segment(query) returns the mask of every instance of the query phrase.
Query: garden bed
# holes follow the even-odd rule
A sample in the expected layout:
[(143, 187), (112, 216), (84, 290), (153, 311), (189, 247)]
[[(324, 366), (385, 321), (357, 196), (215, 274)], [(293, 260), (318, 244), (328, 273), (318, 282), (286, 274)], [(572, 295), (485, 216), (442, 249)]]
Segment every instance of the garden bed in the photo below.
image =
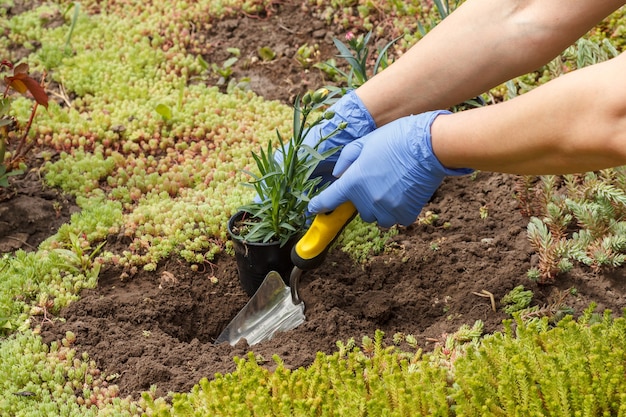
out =
[[(356, 264), (347, 254), (337, 249), (333, 250), (323, 266), (303, 277), (301, 294), (306, 306), (306, 322), (298, 328), (250, 348), (243, 342), (233, 347), (227, 344), (215, 346), (212, 342), (249, 299), (239, 285), (234, 258), (220, 255), (213, 267), (196, 273), (184, 261), (169, 259), (154, 272), (142, 272), (126, 282), (120, 279), (121, 271), (111, 268), (102, 272), (97, 289), (83, 291), (81, 297), (60, 314), (68, 321), (44, 327), (44, 338), (48, 341), (62, 338), (69, 329), (77, 335), (76, 349), (87, 351), (105, 373), (120, 375), (114, 382), (120, 385), (122, 393), (135, 396), (156, 383), (159, 394), (188, 391), (201, 377), (211, 378), (215, 372), (225, 373), (235, 370), (234, 356), (244, 357), (250, 349), (273, 365), (271, 355), (278, 354), (286, 365), (293, 368), (310, 365), (318, 352), (333, 353), (336, 341), (373, 335), (378, 328), (391, 338), (397, 332), (414, 335), (423, 348), (430, 350), (462, 325), (483, 321), (485, 334), (501, 330), (501, 321), (509, 316), (502, 312), (501, 298), (519, 284), (534, 292), (533, 305), (550, 305), (565, 295), (564, 302), (579, 314), (594, 300), (601, 309), (609, 308), (618, 313), (626, 304), (626, 286), (622, 270), (598, 274), (578, 268), (549, 285), (538, 285), (525, 277), (533, 259), (525, 229), (528, 219), (520, 215), (512, 193), (514, 177), (483, 173), (475, 179), (463, 178), (446, 181), (427, 208), (453, 224), (450, 228), (416, 225), (401, 230), (385, 254), (373, 256), (363, 265)], [(489, 300), (482, 291), (491, 291), (496, 302), (495, 313)], [(481, 220), (479, 210), (486, 205), (490, 208), (488, 217)], [(577, 290), (576, 297), (568, 293), (570, 287)], [(219, 281), (216, 285), (210, 281), (213, 276)]]
[[(310, 366), (318, 352), (334, 353), (337, 340), (360, 339), (382, 329), (390, 339), (397, 332), (414, 335), (425, 350), (432, 349), (462, 325), (482, 320), (485, 334), (500, 330), (506, 317), (499, 299), (520, 284), (535, 294), (531, 305), (545, 306), (548, 313), (558, 302), (572, 308), (576, 315), (595, 301), (600, 310), (620, 311), (626, 304), (626, 282), (623, 269), (595, 272), (580, 265), (547, 285), (530, 281), (525, 274), (537, 261), (525, 231), (529, 218), (521, 214), (514, 192), (518, 177), (480, 172), (474, 176), (447, 179), (423, 211), (423, 220), (433, 213), (439, 217), (430, 224), (426, 220), (398, 230), (383, 252), (358, 263), (339, 248), (332, 250), (323, 266), (303, 277), (300, 295), (306, 305), (306, 322), (298, 328), (249, 348), (243, 341), (235, 346), (213, 344), (214, 339), (249, 299), (239, 285), (234, 258), (224, 252), (198, 268), (174, 255), (160, 261), (154, 271), (141, 270), (127, 278), (125, 269), (108, 264), (101, 269), (97, 288), (82, 291), (80, 299), (62, 310), (52, 321), (34, 321), (47, 343), (64, 338), (69, 330), (77, 336), (73, 348), (86, 352), (120, 389), (120, 395), (135, 397), (155, 384), (158, 395), (187, 391), (202, 378), (235, 370), (234, 356), (244, 357), (250, 349), (271, 368), (271, 356), (277, 354), (289, 368)], [(261, 15), (230, 18), (215, 24), (195, 50), (208, 62), (225, 62), (227, 46), (240, 48), (241, 57), (256, 56), (259, 47), (270, 46), (278, 56), (269, 62), (240, 60), (233, 68), (233, 78), (249, 77), (252, 90), (263, 97), (288, 104), (303, 90), (317, 88), (327, 82), (320, 70), (306, 68), (293, 56), (302, 44), (319, 45), (316, 61), (326, 60), (336, 54), (331, 39), (343, 33), (313, 18), (310, 11), (298, 5), (280, 4)], [(43, 186), (20, 192), (23, 181), (13, 182), (14, 194), (0, 202), (5, 207), (28, 195), (29, 213), (48, 213), (24, 220), (18, 215), (6, 230), (26, 242), (21, 249), (30, 250), (44, 237), (39, 231), (58, 227), (56, 219), (67, 220), (76, 209), (72, 199)], [(110, 235), (103, 250), (122, 252), (129, 241), (123, 235)], [(31, 241), (22, 238), (27, 235), (38, 236)], [(4, 223), (12, 218), (3, 216)]]

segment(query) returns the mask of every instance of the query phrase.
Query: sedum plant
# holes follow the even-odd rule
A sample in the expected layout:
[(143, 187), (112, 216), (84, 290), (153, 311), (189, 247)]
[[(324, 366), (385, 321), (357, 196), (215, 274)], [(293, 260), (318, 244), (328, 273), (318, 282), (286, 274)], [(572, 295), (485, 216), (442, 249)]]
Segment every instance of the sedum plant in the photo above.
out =
[(569, 272), (576, 264), (584, 265), (594, 271), (605, 270), (622, 266), (626, 261), (626, 241), (624, 237), (626, 223), (623, 219), (626, 212), (626, 170), (622, 167), (596, 172), (590, 172), (583, 175), (566, 175), (562, 177), (548, 176), (537, 177), (536, 183), (524, 178), (524, 185), (518, 188), (517, 195), (524, 212), (531, 216), (527, 229), (529, 242), (538, 255), (538, 263), (528, 271), (528, 277), (542, 283), (554, 281), (558, 275)]
[(612, 318), (608, 310), (600, 317), (594, 313), (592, 304), (577, 322), (569, 315), (552, 328), (547, 317), (527, 324), (517, 318), (515, 331), (511, 321), (507, 321), (505, 331), (485, 338), (479, 348), (471, 350), (455, 363), (455, 375), (454, 392), (451, 397), (455, 404), (455, 415), (462, 416), (578, 416), (626, 416), (626, 381), (623, 376), (626, 353), (624, 349), (626, 324), (624, 317)]
[(337, 343), (337, 351), (331, 355), (319, 353), (312, 365), (291, 370), (276, 355), (272, 358), (275, 363), (274, 370), (267, 369), (263, 359), (249, 352), (245, 358), (234, 358), (238, 368), (230, 374), (216, 374), (213, 380), (203, 378), (189, 393), (174, 393), (170, 403), (143, 393), (146, 415), (179, 416), (201, 415), (222, 416), (380, 416), (616, 416), (626, 416), (626, 380), (624, 376), (626, 357), (626, 319), (622, 317), (613, 318), (611, 312), (595, 313), (595, 305), (591, 305), (577, 321), (569, 315), (552, 327), (547, 317), (529, 323), (521, 319), (507, 320), (503, 331), (478, 339), (482, 331), (482, 322), (463, 327), (432, 352), (423, 352), (411, 335), (393, 335), (393, 345), (384, 344), (383, 332), (377, 331), (373, 338), (365, 336), (359, 345), (354, 339)]
[(503, 296), (500, 302), (503, 306), (503, 311), (507, 314), (514, 314), (514, 313), (525, 309), (529, 307), (532, 300), (533, 294), (531, 290), (525, 290), (524, 285), (518, 285), (509, 292)]
[(394, 346), (386, 346), (383, 342), (384, 332), (378, 331), (373, 339), (364, 336), (362, 348), (350, 342), (346, 345), (338, 343), (339, 350), (332, 355), (318, 354), (313, 364), (306, 368), (289, 369), (276, 354), (272, 358), (277, 365), (274, 371), (267, 370), (251, 352), (244, 358), (236, 358), (237, 371), (226, 375), (217, 374), (212, 382), (204, 378), (189, 393), (173, 395), (171, 410), (163, 401), (152, 401), (144, 394), (149, 415), (179, 416), (188, 415), (233, 416), (334, 416), (394, 415), (403, 416), (450, 416), (446, 394), (447, 370), (428, 360), (423, 360), (421, 349), (411, 349), (406, 352)]
[(245, 171), (253, 180), (243, 185), (254, 188), (257, 197), (254, 201), (239, 208), (250, 215), (244, 218), (239, 234), (244, 241), (257, 243), (264, 242), (279, 241), (281, 246), (304, 229), (309, 219), (306, 211), (309, 200), (324, 187), (319, 187), (321, 178), (311, 176), (319, 162), (336, 152), (337, 147), (319, 154), (316, 149), (321, 142), (333, 136), (340, 130), (346, 127), (345, 122), (328, 134), (321, 137), (320, 142), (314, 147), (307, 145), (304, 141), (308, 134), (322, 122), (333, 117), (334, 113), (328, 110), (322, 113), (313, 121), (308, 122), (313, 112), (324, 106), (331, 95), (328, 89), (322, 88), (313, 93), (309, 92), (295, 100), (293, 116), (293, 129), (291, 138), (286, 143), (277, 129), (278, 153), (274, 154), (274, 142), (270, 139), (264, 148), (260, 149), (259, 153), (252, 153), (258, 172)]

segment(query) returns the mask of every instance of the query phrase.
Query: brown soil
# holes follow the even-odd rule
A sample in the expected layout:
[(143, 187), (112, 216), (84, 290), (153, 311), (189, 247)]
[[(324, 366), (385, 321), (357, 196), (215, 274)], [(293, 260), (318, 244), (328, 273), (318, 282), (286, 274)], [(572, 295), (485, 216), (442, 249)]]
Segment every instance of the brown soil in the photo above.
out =
[[(573, 287), (578, 295), (568, 295), (564, 301), (578, 313), (595, 300), (601, 309), (621, 310), (626, 304), (626, 282), (623, 269), (597, 274), (579, 266), (552, 285), (537, 285), (525, 276), (534, 259), (526, 234), (527, 219), (520, 214), (513, 193), (515, 176), (481, 173), (474, 178), (467, 177), (447, 179), (425, 209), (439, 214), (441, 220), (430, 226), (416, 224), (402, 229), (386, 253), (371, 257), (365, 265), (357, 265), (341, 250), (332, 251), (324, 265), (303, 277), (301, 295), (306, 305), (306, 322), (297, 328), (251, 347), (242, 342), (233, 348), (227, 344), (213, 345), (213, 340), (249, 299), (239, 285), (234, 258), (223, 254), (203, 270), (195, 273), (188, 264), (173, 257), (160, 265), (156, 272), (143, 272), (125, 281), (120, 278), (122, 271), (107, 266), (102, 272), (97, 289), (83, 291), (82, 297), (59, 314), (66, 320), (44, 327), (42, 334), (47, 342), (61, 339), (69, 329), (77, 335), (76, 349), (87, 352), (107, 374), (115, 374), (122, 395), (135, 396), (155, 384), (159, 395), (189, 390), (201, 378), (234, 371), (233, 356), (243, 357), (250, 349), (267, 360), (267, 367), (272, 367), (271, 355), (278, 355), (291, 368), (310, 365), (318, 352), (334, 353), (336, 341), (373, 335), (378, 328), (390, 337), (397, 331), (415, 335), (426, 350), (462, 325), (484, 320), (486, 333), (498, 331), (504, 318), (499, 301), (506, 292), (521, 284), (534, 292), (533, 304), (548, 304)], [(242, 57), (254, 56), (258, 47), (269, 46), (280, 53), (277, 60), (267, 63), (257, 62), (246, 68), (236, 65), (234, 77), (251, 77), (253, 89), (266, 97), (290, 102), (298, 92), (327, 83), (316, 70), (305, 71), (293, 57), (296, 48), (306, 42), (320, 44), (320, 61), (335, 54), (330, 37), (338, 36), (299, 8), (285, 5), (272, 9), (273, 13), (264, 19), (242, 17), (218, 23), (206, 38), (223, 47), (205, 52), (207, 62), (224, 62), (223, 48), (234, 46), (241, 48)], [(61, 224), (75, 207), (56, 192), (44, 188), (30, 175), (37, 188), (26, 187), (26, 178), (13, 183), (14, 196), (1, 201), (0, 243), (17, 242), (2, 252), (33, 247)], [(492, 306), (484, 291), (494, 294), (496, 312)], [(487, 209), (488, 217), (480, 218), (481, 207)], [(450, 222), (451, 228), (442, 228), (443, 221)]]
[[(55, 189), (46, 189), (42, 183), (39, 170), (35, 168), (28, 173), (20, 177), (14, 177), (11, 183), (11, 187), (6, 189), (0, 189), (0, 254), (4, 253), (13, 252), (19, 249), (32, 250), (36, 248), (38, 244), (56, 232), (61, 225), (68, 222), (71, 214), (79, 211), (72, 198), (64, 195)], [(40, 162), (35, 158), (30, 165), (36, 165)]]

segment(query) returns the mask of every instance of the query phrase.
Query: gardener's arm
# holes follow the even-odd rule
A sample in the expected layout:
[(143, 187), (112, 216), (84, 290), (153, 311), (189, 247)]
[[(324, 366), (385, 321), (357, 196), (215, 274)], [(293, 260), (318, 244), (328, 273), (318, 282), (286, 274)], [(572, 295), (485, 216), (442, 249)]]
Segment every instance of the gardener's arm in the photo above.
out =
[(623, 94), (626, 89), (626, 52), (613, 60), (569, 73), (514, 99), (502, 103), (453, 114), (446, 111), (433, 111), (400, 118), (347, 145), (342, 152), (332, 174), (341, 177), (309, 202), (310, 213), (329, 212), (345, 201), (352, 201), (365, 221), (377, 221), (383, 226), (412, 223), (444, 178), (450, 175), (463, 175), (472, 171), (462, 167), (521, 174), (553, 174), (581, 172), (626, 164), (626, 100)]
[(606, 62), (569, 73), (512, 100), (492, 106), (438, 117), (431, 127), (433, 150), (442, 164), (448, 168), (469, 167), (482, 170), (523, 174), (552, 174), (584, 172), (626, 164), (626, 53)]
[(468, 0), (445, 19), (391, 66), (380, 73), (358, 89), (357, 93), (379, 127), (400, 117), (440, 108), (448, 108), (517, 76), (535, 70), (556, 56), (604, 18), (624, 4), (625, 0)]

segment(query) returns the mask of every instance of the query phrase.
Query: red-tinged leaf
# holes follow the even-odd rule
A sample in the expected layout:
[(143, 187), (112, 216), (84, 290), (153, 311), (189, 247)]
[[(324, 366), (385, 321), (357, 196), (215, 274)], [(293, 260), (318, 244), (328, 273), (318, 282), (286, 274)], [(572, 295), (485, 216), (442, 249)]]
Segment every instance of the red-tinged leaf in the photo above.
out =
[(15, 66), (13, 71), (14, 75), (21, 74), (28, 74), (29, 67), (27, 63), (21, 63), (16, 66)]
[(24, 81), (28, 89), (38, 104), (46, 108), (47, 110), (49, 98), (44, 89), (40, 84), (40, 83), (28, 76)]
[(23, 94), (27, 91), (29, 91), (38, 104), (47, 108), (49, 99), (42, 86), (35, 80), (26, 74), (24, 73), (19, 73), (12, 76), (5, 77), (5, 81), (15, 90)]
[(7, 60), (4, 60), (0, 61), (0, 69), (2, 69), (2, 67), (6, 67), (5, 66), (11, 69), (13, 68), (13, 64), (9, 61)]
[(24, 94), (27, 90), (27, 88), (25, 84), (19, 79), (13, 76), (9, 76), (5, 77), (5, 83), (7, 84), (13, 89), (18, 92)]

